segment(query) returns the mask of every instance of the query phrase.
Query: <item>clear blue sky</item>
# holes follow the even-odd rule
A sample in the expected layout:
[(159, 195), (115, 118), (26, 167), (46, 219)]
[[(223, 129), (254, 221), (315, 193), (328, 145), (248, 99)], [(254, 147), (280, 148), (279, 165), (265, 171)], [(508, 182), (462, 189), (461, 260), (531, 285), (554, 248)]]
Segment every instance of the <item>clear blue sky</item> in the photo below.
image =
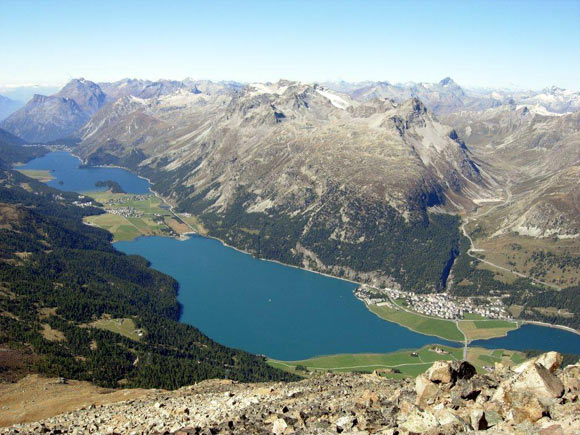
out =
[(343, 80), (437, 81), (448, 75), (465, 86), (519, 86), (534, 89), (554, 84), (580, 91), (580, 1), (396, 1), (206, 1), (90, 0), (60, 1), (0, 0), (0, 85), (23, 83), (62, 84), (72, 77), (83, 77), (97, 81), (117, 80), (125, 77), (182, 79), (186, 77), (251, 81), (273, 81), (284, 78), (306, 81)]

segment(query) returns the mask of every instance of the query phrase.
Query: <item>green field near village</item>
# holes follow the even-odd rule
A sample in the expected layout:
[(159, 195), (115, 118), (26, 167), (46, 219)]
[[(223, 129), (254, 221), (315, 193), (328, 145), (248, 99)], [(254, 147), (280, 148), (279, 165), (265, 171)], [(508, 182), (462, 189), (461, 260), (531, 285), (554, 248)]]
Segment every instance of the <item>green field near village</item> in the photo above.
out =
[[(281, 361), (269, 359), (268, 364), (281, 369), (297, 373), (306, 373), (300, 368), (304, 368), (311, 372), (321, 371), (326, 372), (372, 372), (376, 370), (383, 371), (384, 376), (399, 378), (403, 377), (414, 376), (427, 370), (435, 360), (461, 360), (464, 348), (457, 348), (435, 345), (428, 345), (416, 351), (406, 350), (383, 354), (342, 354), (316, 357), (299, 361)], [(435, 352), (434, 347), (440, 349), (442, 353)]]
[(428, 335), (436, 336), (447, 340), (464, 342), (464, 335), (458, 328), (454, 321), (429, 317), (409, 312), (402, 309), (397, 309), (389, 305), (368, 305), (369, 309), (378, 316), (389, 321), (395, 322), (414, 331)]
[[(415, 351), (407, 350), (381, 354), (344, 354), (314, 357), (309, 359), (297, 361), (282, 361), (271, 359), (267, 360), (269, 365), (303, 376), (309, 376), (324, 372), (365, 372), (370, 373), (375, 371), (384, 376), (391, 378), (398, 378), (413, 377), (426, 371), (435, 361), (444, 360), (463, 360), (463, 347), (456, 348), (447, 346), (429, 345)], [(476, 368), (479, 373), (486, 373), (485, 367), (493, 367), (495, 363), (501, 363), (507, 366), (517, 365), (527, 359), (522, 352), (499, 349), (469, 348), (467, 358)]]
[(86, 223), (105, 229), (113, 234), (115, 241), (131, 240), (137, 237), (156, 235), (167, 236), (191, 232), (192, 228), (188, 223), (173, 215), (163, 204), (162, 200), (153, 194), (138, 195), (121, 193), (108, 192), (91, 192), (86, 195), (99, 202), (108, 213), (96, 216), (90, 216), (84, 219)]

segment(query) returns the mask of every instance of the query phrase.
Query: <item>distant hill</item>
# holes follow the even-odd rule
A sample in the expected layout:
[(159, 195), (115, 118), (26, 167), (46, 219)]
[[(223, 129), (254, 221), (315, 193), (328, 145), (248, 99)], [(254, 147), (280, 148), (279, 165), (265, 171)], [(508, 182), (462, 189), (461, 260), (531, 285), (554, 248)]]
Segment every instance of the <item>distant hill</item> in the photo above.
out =
[(23, 105), (21, 102), (13, 100), (0, 94), (0, 121), (1, 121), (17, 110)]
[(25, 147), (21, 146), (26, 143), (21, 139), (4, 130), (0, 129), (0, 168), (9, 169), (14, 163), (25, 162), (31, 159), (45, 154), (48, 151), (42, 147)]

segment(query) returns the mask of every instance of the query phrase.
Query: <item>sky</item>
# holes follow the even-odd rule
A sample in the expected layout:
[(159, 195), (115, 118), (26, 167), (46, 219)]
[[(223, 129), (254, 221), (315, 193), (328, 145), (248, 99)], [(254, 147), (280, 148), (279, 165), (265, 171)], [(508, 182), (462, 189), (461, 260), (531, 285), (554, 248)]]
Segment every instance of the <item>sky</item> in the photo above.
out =
[(538, 89), (553, 85), (580, 91), (580, 0), (522, 1), (495, 0), (479, 1), (314, 1), (247, 1), (51, 0), (0, 0), (0, 87), (29, 84), (62, 85), (72, 78), (84, 77), (94, 81), (115, 81), (126, 77), (149, 79), (181, 79), (185, 78), (244, 81), (276, 81), (281, 78), (310, 82), (336, 80), (354, 81), (373, 80), (435, 82), (449, 75), (463, 87), (514, 87)]

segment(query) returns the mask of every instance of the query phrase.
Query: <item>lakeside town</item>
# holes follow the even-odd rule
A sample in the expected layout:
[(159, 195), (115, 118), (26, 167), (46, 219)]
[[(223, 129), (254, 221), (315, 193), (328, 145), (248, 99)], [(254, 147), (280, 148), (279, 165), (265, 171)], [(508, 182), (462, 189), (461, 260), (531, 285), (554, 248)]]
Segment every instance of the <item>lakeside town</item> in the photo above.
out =
[(419, 294), (412, 292), (405, 292), (400, 290), (388, 288), (373, 288), (362, 284), (354, 292), (355, 296), (368, 305), (397, 304), (393, 301), (397, 301), (407, 309), (424, 315), (446, 319), (455, 320), (464, 319), (466, 314), (474, 314), (490, 319), (512, 320), (512, 317), (499, 297), (486, 297), (484, 304), (482, 298), (456, 297), (444, 293)]
[[(119, 207), (112, 207), (134, 202), (141, 202), (150, 200), (153, 196), (150, 194), (141, 194), (129, 195), (126, 194), (110, 198), (103, 204), (108, 213), (128, 218), (142, 218), (145, 214), (142, 210), (131, 206)], [(151, 216), (155, 218), (160, 218), (163, 216), (159, 213), (152, 213)]]

